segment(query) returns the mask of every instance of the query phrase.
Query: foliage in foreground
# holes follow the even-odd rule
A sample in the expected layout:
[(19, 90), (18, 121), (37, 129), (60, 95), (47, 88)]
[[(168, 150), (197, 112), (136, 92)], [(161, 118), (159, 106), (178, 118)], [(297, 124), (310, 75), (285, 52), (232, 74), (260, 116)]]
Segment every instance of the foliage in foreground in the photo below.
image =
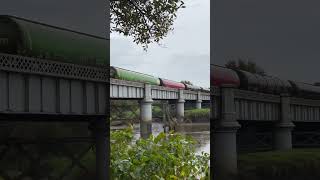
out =
[(189, 137), (187, 137), (177, 134), (171, 133), (167, 135), (164, 133), (160, 133), (157, 137), (151, 136), (147, 139), (140, 139), (131, 144), (133, 137), (132, 129), (130, 128), (125, 130), (115, 131), (111, 133), (111, 175), (112, 179), (149, 179), (193, 179), (197, 179), (199, 176), (202, 179), (208, 179), (209, 168), (208, 166), (209, 156), (206, 152), (199, 155), (195, 154), (195, 141)]
[[(40, 122), (36, 123), (21, 122), (17, 123), (11, 123), (10, 126), (3, 126), (6, 124), (1, 123), (0, 134), (0, 138), (4, 143), (9, 137), (16, 141), (13, 142), (15, 143), (1, 144), (0, 149), (2, 153), (0, 164), (0, 180), (5, 179), (47, 179), (80, 180), (95, 179), (93, 178), (95, 167), (95, 157), (94, 150), (90, 148), (91, 143), (78, 141), (71, 143), (66, 143), (65, 139), (69, 139), (66, 137), (90, 137), (87, 123), (68, 123)], [(79, 157), (79, 161), (73, 161), (78, 162), (82, 165), (82, 168), (72, 162), (73, 157)], [(76, 167), (71, 168), (74, 164)], [(83, 176), (84, 173), (86, 177)]]
[(302, 180), (316, 180), (320, 179), (320, 149), (296, 149), (289, 151), (283, 151), (265, 152), (244, 154), (239, 156), (238, 164), (239, 170), (239, 180), (279, 180)]

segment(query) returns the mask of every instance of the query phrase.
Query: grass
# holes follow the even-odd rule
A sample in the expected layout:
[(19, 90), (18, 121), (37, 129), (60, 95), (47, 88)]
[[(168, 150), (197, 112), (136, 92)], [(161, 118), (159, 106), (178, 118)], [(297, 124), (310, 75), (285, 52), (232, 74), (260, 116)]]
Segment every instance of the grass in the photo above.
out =
[(239, 176), (239, 180), (281, 180), (316, 180), (320, 179), (320, 149), (294, 149), (296, 150), (285, 151), (281, 151), (265, 152), (244, 154), (240, 155), (238, 160)]
[(191, 120), (193, 122), (201, 121), (205, 121), (209, 122), (210, 116), (210, 109), (208, 108), (204, 109), (198, 109), (186, 110), (185, 113), (185, 119)]

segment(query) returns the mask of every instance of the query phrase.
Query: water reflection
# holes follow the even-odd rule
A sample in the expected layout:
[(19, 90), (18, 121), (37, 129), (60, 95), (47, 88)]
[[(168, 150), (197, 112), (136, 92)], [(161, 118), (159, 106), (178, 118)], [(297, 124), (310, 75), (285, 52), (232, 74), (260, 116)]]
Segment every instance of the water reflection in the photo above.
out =
[[(198, 142), (197, 147), (197, 153), (200, 154), (203, 150), (203, 152), (210, 153), (210, 131), (206, 130), (202, 130), (204, 129), (203, 127), (199, 128), (196, 128), (196, 124), (194, 124), (193, 128), (179, 129), (178, 132), (183, 134), (192, 136)], [(158, 135), (161, 132), (163, 132), (163, 124), (154, 122), (152, 125), (152, 132), (154, 136)], [(134, 139), (136, 140), (140, 138), (140, 125), (141, 124), (137, 123), (133, 125), (134, 129)]]

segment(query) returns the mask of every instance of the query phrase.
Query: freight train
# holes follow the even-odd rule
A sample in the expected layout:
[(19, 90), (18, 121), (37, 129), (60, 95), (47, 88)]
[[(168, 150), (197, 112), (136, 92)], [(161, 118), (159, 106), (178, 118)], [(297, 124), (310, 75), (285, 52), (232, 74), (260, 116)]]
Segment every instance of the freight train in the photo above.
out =
[(160, 78), (145, 74), (129, 70), (123, 69), (118, 67), (110, 66), (110, 77), (112, 78), (124, 80), (129, 81), (140, 82), (149, 84), (154, 85), (167, 87), (177, 89), (184, 89), (188, 90), (203, 91), (208, 92), (211, 90), (197, 86), (187, 84), (166, 79)]
[(40, 58), (77, 64), (81, 64), (95, 66), (104, 66), (108, 65), (108, 60), (109, 56), (108, 51), (108, 39), (67, 29), (53, 26), (29, 20), (17, 17), (5, 15), (0, 15), (0, 52), (3, 53), (19, 55)]
[[(29, 20), (23, 18), (6, 15), (0, 15), (0, 53), (11, 54), (57, 61), (69, 63), (93, 66), (102, 66), (108, 68), (108, 60), (109, 56), (108, 51), (108, 39), (67, 29)], [(111, 78), (121, 79), (131, 81), (141, 82), (150, 84), (178, 89), (185, 89), (194, 90), (209, 91), (211, 90), (195, 86), (181, 83), (136, 72), (115, 67), (110, 67), (110, 74)]]
[(254, 91), (265, 93), (275, 94), (288, 93), (293, 96), (312, 99), (320, 99), (320, 86), (315, 86), (311, 84), (304, 83), (290, 80), (283, 80), (276, 77), (271, 76), (254, 74), (246, 71), (240, 70), (235, 70), (216, 65), (211, 65), (210, 74), (210, 82), (211, 86), (220, 86), (224, 84), (230, 84), (237, 88), (245, 90)]

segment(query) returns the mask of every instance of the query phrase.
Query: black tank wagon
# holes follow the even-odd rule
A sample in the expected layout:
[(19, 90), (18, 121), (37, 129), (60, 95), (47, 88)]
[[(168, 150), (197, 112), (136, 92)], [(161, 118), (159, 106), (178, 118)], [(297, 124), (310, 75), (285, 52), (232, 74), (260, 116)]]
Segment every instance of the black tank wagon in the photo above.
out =
[[(293, 81), (289, 80), (285, 80), (275, 77), (271, 76), (254, 74), (246, 71), (240, 70), (235, 70), (229, 69), (229, 71), (224, 71), (230, 74), (224, 74), (224, 77), (231, 77), (232, 76), (235, 80), (231, 81), (227, 78), (225, 79), (225, 84), (229, 84), (233, 81), (236, 88), (239, 85), (238, 80), (240, 81), (240, 89), (265, 93), (276, 94), (288, 93), (293, 96), (312, 99), (320, 99), (320, 86), (313, 85), (311, 84)], [(211, 73), (212, 73), (210, 82), (215, 82), (219, 80), (219, 84), (213, 83), (211, 85), (219, 85), (223, 84), (223, 78), (219, 78), (221, 77), (219, 70), (215, 72), (215, 66), (212, 66)], [(237, 77), (233, 76), (236, 71)], [(214, 79), (217, 78), (217, 80)]]

